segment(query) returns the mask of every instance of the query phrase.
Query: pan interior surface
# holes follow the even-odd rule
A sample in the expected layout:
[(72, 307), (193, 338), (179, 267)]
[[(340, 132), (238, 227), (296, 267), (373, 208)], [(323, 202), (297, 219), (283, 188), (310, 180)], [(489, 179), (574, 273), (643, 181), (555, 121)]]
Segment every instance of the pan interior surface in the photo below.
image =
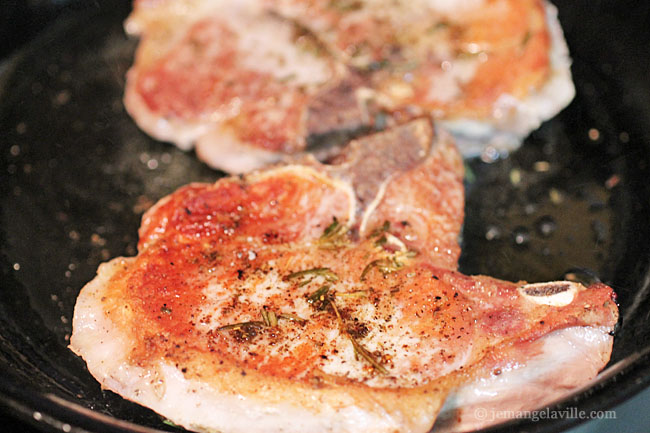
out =
[[(75, 300), (82, 286), (94, 277), (98, 264), (115, 256), (134, 255), (141, 214), (158, 199), (191, 181), (212, 182), (224, 174), (206, 168), (195, 156), (149, 138), (137, 128), (122, 107), (124, 76), (131, 62), (136, 41), (127, 39), (121, 27), (130, 7), (129, 3), (92, 5), (67, 14), (0, 66), (0, 171), (3, 177), (0, 193), (0, 268), (2, 272), (0, 303), (0, 402), (25, 418), (55, 427), (68, 423), (91, 431), (174, 430), (157, 414), (101, 389), (89, 374), (83, 361), (67, 349)], [(560, 15), (572, 53), (577, 96), (568, 108), (529, 137), (522, 148), (508, 156), (489, 154), (466, 162), (466, 219), (462, 240), (461, 271), (470, 274), (485, 274), (509, 280), (543, 281), (567, 278), (608, 283), (617, 291), (621, 315), (609, 371), (595, 386), (560, 404), (587, 410), (608, 408), (650, 383), (650, 272), (650, 99), (650, 85), (644, 75), (648, 54), (647, 6), (640, 16), (631, 5), (626, 15), (606, 1), (596, 6), (585, 0), (559, 3)], [(516, 421), (528, 431), (550, 431), (568, 426), (569, 420)]]

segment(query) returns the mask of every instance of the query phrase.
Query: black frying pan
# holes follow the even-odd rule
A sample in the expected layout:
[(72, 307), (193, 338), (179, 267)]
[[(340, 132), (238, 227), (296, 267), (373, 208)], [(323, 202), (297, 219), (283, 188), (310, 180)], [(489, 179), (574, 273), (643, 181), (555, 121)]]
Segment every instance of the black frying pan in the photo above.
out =
[[(117, 255), (134, 255), (140, 216), (151, 203), (189, 181), (212, 181), (223, 175), (200, 164), (194, 156), (148, 138), (132, 123), (121, 103), (125, 73), (130, 64), (136, 41), (126, 39), (120, 25), (131, 7), (128, 2), (85, 3), (59, 14), (55, 22), (27, 45), (4, 60), (0, 67), (0, 137), (1, 209), (0, 232), (2, 283), (0, 293), (0, 407), (42, 429), (65, 430), (78, 427), (92, 431), (173, 430), (158, 415), (99, 388), (82, 361), (67, 349), (74, 303), (80, 288), (93, 277), (99, 263)], [(463, 234), (462, 272), (487, 274), (505, 279), (537, 281), (565, 278), (568, 274), (583, 280), (599, 279), (613, 286), (619, 295), (621, 318), (611, 362), (599, 383), (557, 405), (590, 411), (609, 408), (650, 384), (650, 36), (650, 7), (642, 2), (570, 0), (559, 2), (560, 16), (574, 60), (577, 98), (564, 112), (532, 134), (520, 150), (503, 159), (487, 163), (479, 159), (468, 161), (466, 221)], [(504, 427), (538, 431), (560, 430), (579, 420), (517, 420)]]

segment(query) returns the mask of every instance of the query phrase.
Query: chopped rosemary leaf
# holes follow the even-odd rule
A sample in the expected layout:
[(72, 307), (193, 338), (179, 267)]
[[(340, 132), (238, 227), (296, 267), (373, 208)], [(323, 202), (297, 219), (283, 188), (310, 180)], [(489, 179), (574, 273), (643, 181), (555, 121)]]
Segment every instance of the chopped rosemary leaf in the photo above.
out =
[(373, 266), (375, 266), (378, 261), (379, 260), (374, 260), (364, 267), (360, 277), (360, 281), (365, 281), (365, 279), (368, 273), (369, 273)]
[(413, 258), (418, 254), (414, 251), (407, 251), (402, 253), (398, 253), (394, 256), (389, 258), (379, 259), (375, 260), (371, 262), (364, 268), (360, 277), (360, 281), (364, 281), (367, 275), (373, 268), (377, 268), (384, 276), (390, 273), (398, 270), (402, 268), (405, 264), (400, 260), (403, 258)]
[(217, 331), (229, 330), (237, 330), (247, 328), (261, 328), (265, 326), (265, 323), (260, 321), (247, 321), (249, 322), (244, 322), (231, 324), (222, 326), (217, 329)]
[(334, 301), (330, 301), (330, 304), (336, 315), (339, 324), (340, 332), (348, 337), (352, 344), (354, 349), (355, 357), (360, 356), (366, 360), (375, 370), (383, 374), (388, 374), (388, 370), (379, 363), (370, 352), (368, 352), (345, 328), (344, 323), (337, 306)]
[(382, 235), (379, 239), (375, 241), (375, 247), (380, 247), (386, 244), (387, 242), (387, 237), (384, 235)]
[(320, 310), (324, 310), (327, 306), (330, 301), (328, 291), (329, 293), (330, 285), (324, 285), (313, 293), (307, 298), (307, 302), (313, 305), (316, 309)]
[(278, 322), (276, 314), (272, 311), (267, 310), (263, 308), (261, 311), (261, 315), (265, 326), (268, 326), (272, 327), (277, 326)]
[(352, 298), (367, 297), (368, 295), (368, 291), (366, 290), (359, 290), (357, 291), (341, 293), (338, 292), (334, 295), (338, 298)]
[(329, 236), (340, 228), (340, 223), (339, 223), (337, 218), (333, 216), (333, 221), (325, 230), (322, 236), (323, 237)]
[(306, 323), (308, 320), (301, 317), (297, 315), (290, 313), (281, 313), (278, 317), (282, 319), (284, 319), (297, 322), (303, 324), (301, 323)]
[(366, 349), (354, 338), (348, 334), (347, 335), (353, 346), (356, 355), (358, 355), (365, 359), (373, 368), (382, 374), (388, 374), (388, 370), (377, 361), (373, 355)]
[(236, 323), (223, 326), (217, 328), (217, 331), (233, 330), (233, 331), (240, 330), (254, 329), (266, 327), (273, 327), (278, 326), (278, 319), (284, 319), (301, 323), (307, 322), (309, 320), (304, 319), (297, 315), (290, 313), (280, 313), (279, 315), (272, 311), (264, 309), (262, 309), (261, 312), (262, 321), (252, 321)]
[(371, 262), (364, 268), (360, 277), (360, 281), (364, 281), (367, 275), (373, 268), (377, 268), (385, 275), (390, 272), (391, 259), (378, 259)]
[(331, 301), (330, 300), (330, 304), (336, 315), (340, 330), (342, 333), (346, 333), (343, 321), (335, 302)]
[(339, 279), (337, 275), (332, 271), (328, 268), (313, 268), (292, 273), (285, 277), (286, 280), (297, 278), (301, 278), (312, 275), (315, 276), (322, 276), (326, 281), (330, 282), (334, 282)]
[(326, 249), (335, 249), (344, 246), (348, 243), (348, 237), (347, 239), (348, 230), (347, 226), (341, 225), (335, 217), (334, 217), (332, 222), (325, 230), (323, 234), (319, 239), (318, 244), (319, 248)]

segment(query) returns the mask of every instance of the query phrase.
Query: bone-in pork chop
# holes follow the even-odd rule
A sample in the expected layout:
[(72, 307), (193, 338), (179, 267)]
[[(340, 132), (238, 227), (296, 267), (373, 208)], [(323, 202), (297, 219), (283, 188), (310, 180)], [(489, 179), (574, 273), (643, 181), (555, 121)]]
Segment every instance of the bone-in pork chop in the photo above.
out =
[(353, 131), (372, 124), (372, 107), (366, 107), (363, 98), (358, 93), (362, 78), (353, 73), (344, 72), (344, 67), (327, 53), (316, 39), (298, 25), (266, 10), (256, 1), (231, 2), (222, 0), (196, 1), (192, 0), (153, 2), (147, 0), (136, 2), (134, 11), (126, 24), (127, 32), (141, 34), (134, 67), (128, 73), (124, 104), (140, 127), (155, 138), (173, 142), (183, 149), (188, 149), (195, 145), (199, 157), (214, 167), (231, 172), (245, 172), (304, 149), (309, 136), (322, 134), (334, 129)]
[[(575, 344), (605, 355), (576, 361), (585, 364), (582, 380), (589, 380), (607, 361), (612, 344), (610, 333), (618, 318), (611, 288), (599, 283), (588, 288), (573, 282), (531, 284), (501, 281), (483, 276), (464, 276), (456, 270), (463, 203), (461, 158), (447, 136), (435, 134), (429, 122), (420, 120), (352, 143), (334, 165), (322, 165), (313, 159), (244, 176), (221, 179), (214, 184), (191, 184), (166, 197), (144, 214), (137, 257), (115, 259), (101, 266), (96, 277), (80, 293), (75, 310), (71, 348), (86, 360), (89, 370), (104, 387), (152, 409), (180, 425), (199, 431), (248, 432), (425, 432), (430, 429), (448, 394), (495, 377), (497, 367), (505, 374), (540, 355), (535, 343), (557, 332), (585, 332), (600, 335), (601, 344)], [(401, 154), (388, 167), (367, 157), (368, 147)], [(534, 407), (540, 388), (526, 397)]]
[(457, 3), (439, 0), (396, 2), (388, 0), (341, 1), (319, 0), (251, 0), (232, 2), (224, 0), (138, 0), (126, 24), (127, 32), (141, 36), (133, 68), (128, 73), (125, 100), (126, 108), (141, 128), (154, 137), (187, 149), (196, 144), (197, 155), (211, 166), (239, 174), (305, 149), (309, 143), (341, 133), (356, 133), (401, 123), (415, 116), (432, 115), (457, 136), (463, 155), (477, 155), (487, 144), (504, 149), (515, 148), (527, 134), (564, 107), (573, 97), (568, 54), (553, 5), (541, 0), (476, 0)]

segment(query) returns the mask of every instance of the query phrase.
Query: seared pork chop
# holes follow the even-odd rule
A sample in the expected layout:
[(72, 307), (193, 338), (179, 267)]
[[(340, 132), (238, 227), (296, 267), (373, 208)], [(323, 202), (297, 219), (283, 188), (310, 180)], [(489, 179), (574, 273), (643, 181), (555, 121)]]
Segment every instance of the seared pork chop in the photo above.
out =
[(245, 172), (304, 149), (308, 136), (321, 134), (335, 129), (352, 131), (372, 125), (372, 107), (368, 108), (358, 90), (362, 85), (360, 77), (344, 71), (344, 67), (325, 52), (316, 39), (296, 24), (266, 10), (256, 1), (138, 1), (126, 25), (127, 31), (142, 35), (134, 66), (128, 73), (124, 104), (140, 127), (157, 139), (173, 142), (184, 150), (196, 145), (197, 155), (211, 166), (230, 172)]
[[(85, 359), (89, 370), (104, 387), (152, 409), (180, 425), (196, 431), (250, 432), (424, 432), (430, 429), (448, 394), (490, 379), (498, 365), (505, 372), (539, 355), (530, 345), (557, 332), (582, 329), (601, 336), (603, 343), (586, 351), (602, 353), (601, 360), (589, 361), (589, 379), (606, 363), (612, 346), (610, 332), (618, 319), (612, 290), (601, 283), (588, 288), (572, 281), (534, 284), (504, 282), (483, 276), (464, 276), (456, 270), (459, 249), (457, 243), (463, 213), (462, 162), (452, 142), (443, 134), (435, 135), (429, 122), (420, 120), (352, 143), (333, 165), (323, 165), (308, 156), (303, 162), (242, 176), (221, 179), (214, 184), (190, 184), (160, 201), (143, 216), (137, 257), (115, 259), (100, 266), (97, 277), (81, 290), (75, 310), (70, 348)], [(387, 167), (367, 157), (368, 147), (401, 154)], [(532, 392), (528, 402), (534, 405), (538, 396)]]
[(575, 94), (570, 75), (568, 53), (553, 5), (541, 0), (478, 0), (457, 3), (438, 0), (399, 2), (384, 0), (344, 1), (316, 0), (248, 0), (234, 3), (225, 0), (138, 0), (126, 24), (127, 32), (141, 37), (133, 68), (128, 73), (125, 100), (126, 108), (141, 128), (154, 137), (187, 149), (196, 144), (197, 155), (211, 166), (239, 174), (305, 149), (310, 140), (394, 125), (414, 117), (431, 114), (457, 136), (462, 154), (477, 155), (487, 144), (502, 149), (514, 149), (528, 133), (565, 106)]

